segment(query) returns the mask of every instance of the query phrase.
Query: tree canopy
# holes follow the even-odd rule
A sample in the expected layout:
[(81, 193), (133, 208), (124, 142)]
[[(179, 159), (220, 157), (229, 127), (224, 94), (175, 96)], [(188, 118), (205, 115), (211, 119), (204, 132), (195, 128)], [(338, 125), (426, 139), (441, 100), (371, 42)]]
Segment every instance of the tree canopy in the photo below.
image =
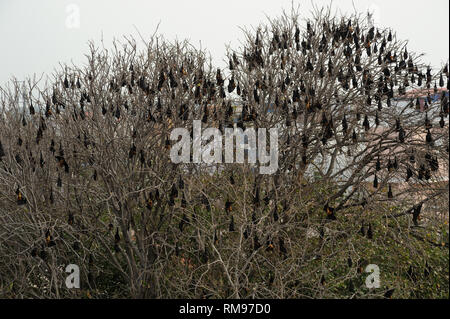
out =
[[(228, 68), (220, 69), (211, 64), (207, 51), (199, 50), (186, 41), (171, 43), (156, 35), (146, 42), (146, 49), (139, 52), (134, 39), (116, 43), (112, 52), (92, 45), (86, 66), (63, 66), (43, 88), (32, 78), (21, 85), (17, 82), (0, 90), (0, 296), (63, 298), (71, 297), (198, 298), (307, 298), (448, 297), (448, 151), (449, 81), (448, 64), (435, 71), (390, 30), (372, 26), (364, 15), (334, 16), (329, 8), (316, 11), (312, 19), (302, 19), (295, 10), (245, 32), (243, 47), (227, 50)], [(258, 175), (251, 164), (220, 164), (212, 171), (193, 163), (175, 164), (170, 161), (170, 131), (180, 126), (192, 131), (193, 120), (201, 120), (205, 127), (265, 128), (279, 129), (279, 170), (273, 175)], [(81, 269), (82, 290), (64, 288), (64, 267), (76, 263)], [(364, 287), (366, 265), (375, 264), (381, 268), (382, 287), (372, 290)]]

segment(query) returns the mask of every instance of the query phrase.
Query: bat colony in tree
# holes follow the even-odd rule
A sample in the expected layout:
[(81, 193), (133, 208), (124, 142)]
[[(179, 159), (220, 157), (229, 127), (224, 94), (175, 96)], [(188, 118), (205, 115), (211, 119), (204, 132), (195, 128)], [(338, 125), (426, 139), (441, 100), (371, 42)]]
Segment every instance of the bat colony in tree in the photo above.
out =
[[(0, 295), (23, 297), (75, 297), (88, 290), (88, 297), (213, 298), (315, 298), (347, 296), (389, 297), (396, 293), (393, 283), (373, 292), (356, 285), (367, 262), (364, 245), (375, 245), (389, 255), (390, 243), (397, 243), (411, 255), (421, 255), (421, 249), (449, 244), (426, 237), (429, 229), (439, 235), (448, 205), (448, 157), (449, 73), (447, 65), (435, 73), (391, 31), (370, 26), (361, 16), (334, 17), (330, 10), (316, 11), (313, 18), (303, 22), (297, 12), (286, 14), (252, 31), (246, 31), (244, 47), (227, 52), (228, 67), (223, 71), (208, 64), (208, 55), (185, 42), (170, 43), (153, 36), (140, 53), (133, 39), (109, 52), (92, 46), (86, 67), (64, 66), (42, 90), (34, 80), (1, 89), (0, 162)], [(186, 128), (191, 132), (194, 119), (223, 131), (234, 124), (236, 104), (242, 111), (237, 114), (239, 128), (279, 129), (279, 169), (274, 175), (258, 175), (250, 164), (219, 164), (214, 172), (194, 163), (174, 164), (169, 160), (172, 128)], [(80, 265), (83, 292), (63, 288), (66, 264)], [(430, 274), (428, 259), (416, 259), (414, 265), (402, 264), (411, 273)]]

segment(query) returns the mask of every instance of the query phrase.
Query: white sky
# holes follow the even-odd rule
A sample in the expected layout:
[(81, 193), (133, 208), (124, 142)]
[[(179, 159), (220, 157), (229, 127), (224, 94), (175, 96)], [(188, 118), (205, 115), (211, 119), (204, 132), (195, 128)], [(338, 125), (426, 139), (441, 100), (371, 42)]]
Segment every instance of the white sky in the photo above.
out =
[[(265, 15), (272, 17), (278, 16), (283, 10), (291, 8), (292, 0), (190, 0), (141, 1), (137, 0), (0, 0), (0, 86), (14, 75), (20, 80), (27, 76), (34, 74), (50, 73), (62, 62), (82, 63), (86, 61), (84, 54), (88, 53), (87, 41), (94, 40), (99, 45), (102, 31), (106, 48), (111, 44), (113, 37), (120, 38), (124, 35), (133, 35), (138, 38), (134, 25), (145, 38), (151, 35), (160, 21), (159, 33), (169, 40), (189, 38), (196, 47), (200, 44), (211, 52), (216, 64), (223, 62), (226, 43), (236, 47), (242, 37), (242, 31), (238, 28), (255, 26), (266, 19)], [(353, 3), (358, 11), (365, 12), (369, 7), (376, 11), (377, 25), (395, 29), (400, 39), (410, 41), (409, 50), (426, 54), (424, 61), (437, 68), (447, 62), (449, 54), (449, 0), (334, 0), (333, 7), (344, 12), (353, 12)], [(69, 29), (66, 25), (69, 14), (66, 7), (71, 4), (77, 5), (80, 11), (80, 27)], [(308, 16), (313, 3), (317, 6), (329, 5), (329, 0), (300, 1), (296, 0), (294, 6), (300, 4), (303, 12)]]

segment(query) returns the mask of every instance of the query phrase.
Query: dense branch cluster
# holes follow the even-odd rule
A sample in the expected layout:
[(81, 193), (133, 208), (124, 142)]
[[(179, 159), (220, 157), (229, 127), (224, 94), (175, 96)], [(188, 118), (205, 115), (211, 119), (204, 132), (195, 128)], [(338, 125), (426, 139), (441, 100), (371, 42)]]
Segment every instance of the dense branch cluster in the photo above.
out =
[[(94, 297), (207, 298), (269, 298), (372, 297), (392, 295), (395, 288), (402, 288), (411, 296), (420, 296), (420, 288), (432, 275), (435, 280), (448, 279), (448, 269), (423, 251), (448, 249), (448, 161), (449, 72), (447, 65), (435, 73), (391, 31), (372, 27), (360, 16), (336, 18), (328, 11), (315, 12), (314, 18), (303, 22), (295, 11), (245, 33), (243, 48), (228, 51), (229, 66), (223, 71), (208, 64), (208, 55), (185, 42), (171, 44), (153, 36), (140, 53), (133, 39), (111, 52), (91, 46), (87, 67), (64, 66), (43, 89), (33, 80), (1, 89), (0, 151), (0, 295), (26, 297)], [(198, 164), (173, 164), (170, 160), (170, 130), (182, 126), (192, 132), (192, 120), (201, 120), (205, 127), (271, 128), (278, 128), (280, 165), (276, 175), (258, 175), (251, 164), (219, 164), (212, 171)], [(363, 287), (363, 269), (368, 263), (378, 263), (387, 274), (383, 288), (374, 292)], [(69, 264), (80, 265), (83, 290), (69, 290), (64, 287), (64, 267)], [(382, 264), (385, 251), (391, 251), (390, 264)], [(403, 288), (402, 275), (413, 283)], [(441, 293), (448, 295), (448, 284)]]

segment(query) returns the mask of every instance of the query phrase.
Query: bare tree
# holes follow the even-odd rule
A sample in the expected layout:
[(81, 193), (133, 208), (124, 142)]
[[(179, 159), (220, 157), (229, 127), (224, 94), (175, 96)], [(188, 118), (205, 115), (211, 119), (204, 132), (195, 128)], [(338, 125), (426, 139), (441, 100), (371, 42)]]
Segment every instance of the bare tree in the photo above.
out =
[[(16, 83), (1, 89), (0, 162), (0, 296), (61, 298), (70, 297), (199, 298), (285, 298), (388, 297), (396, 290), (397, 297), (421, 296), (420, 286), (433, 281), (448, 281), (448, 264), (433, 256), (448, 246), (448, 216), (442, 209), (448, 206), (448, 66), (435, 73), (390, 30), (376, 29), (362, 16), (335, 17), (329, 9), (317, 10), (311, 20), (301, 21), (296, 10), (246, 33), (243, 48), (228, 51), (229, 66), (225, 71), (213, 67), (207, 54), (186, 42), (170, 43), (154, 35), (142, 53), (133, 38), (116, 44), (112, 52), (92, 46), (86, 67), (64, 65), (42, 89), (36, 80), (27, 80), (25, 87)], [(252, 164), (222, 164), (214, 172), (198, 164), (173, 164), (170, 160), (170, 130), (181, 126), (192, 131), (193, 120), (201, 120), (205, 127), (231, 128), (237, 115), (239, 128), (278, 128), (280, 167), (275, 175), (259, 175)], [(369, 264), (379, 264), (385, 284), (378, 290), (365, 289), (363, 270)], [(64, 284), (67, 264), (79, 264), (82, 277), (82, 290), (67, 289)], [(437, 295), (448, 295), (448, 285), (437, 289)]]

